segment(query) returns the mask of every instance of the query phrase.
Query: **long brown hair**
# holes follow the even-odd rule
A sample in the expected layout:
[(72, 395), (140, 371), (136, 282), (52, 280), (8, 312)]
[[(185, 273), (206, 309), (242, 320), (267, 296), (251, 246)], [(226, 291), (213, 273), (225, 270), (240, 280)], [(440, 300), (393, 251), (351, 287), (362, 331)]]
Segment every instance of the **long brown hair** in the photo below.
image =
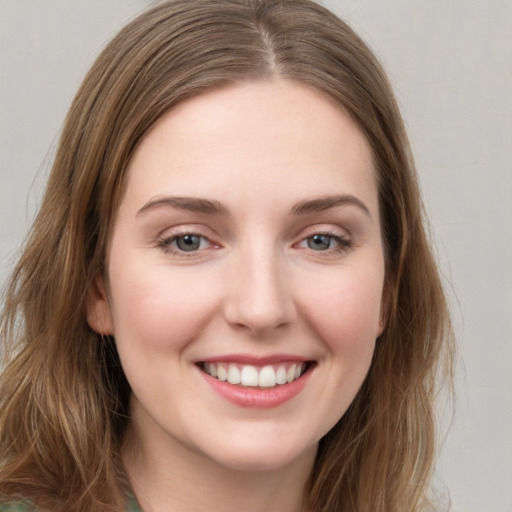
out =
[(119, 456), (123, 433), (129, 417), (128, 403), (130, 392), (112, 341), (93, 332), (86, 323), (86, 299), (94, 280), (102, 271), (113, 218), (123, 192), (124, 175), (131, 156), (146, 132), (166, 111), (184, 99), (234, 81), (283, 78), (308, 84), (335, 99), (364, 132), (373, 150), (385, 248), (386, 272), (385, 295), (386, 327), (377, 344), (370, 371), (352, 406), (322, 441), (304, 498), (304, 509), (313, 512), (412, 512), (425, 509), (435, 450), (433, 403), (440, 361), (449, 361), (450, 326), (444, 295), (425, 229), (421, 198), (403, 124), (387, 78), (370, 50), (344, 22), (310, 0), (175, 0), (161, 3), (126, 26), (99, 56), (79, 90), (67, 116), (42, 205), (5, 293), (0, 332), (5, 367), (0, 384), (0, 492), (1, 497), (27, 497), (40, 507), (57, 511), (122, 511), (126, 488)]

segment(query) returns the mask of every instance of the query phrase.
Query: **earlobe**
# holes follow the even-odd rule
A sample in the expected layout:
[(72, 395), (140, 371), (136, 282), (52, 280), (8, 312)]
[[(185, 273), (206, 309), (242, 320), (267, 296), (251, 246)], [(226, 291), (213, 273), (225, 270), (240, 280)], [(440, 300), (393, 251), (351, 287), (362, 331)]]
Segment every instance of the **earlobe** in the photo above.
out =
[(388, 317), (388, 302), (385, 298), (384, 295), (381, 301), (381, 304), (376, 336), (377, 338), (381, 336), (386, 326)]
[(377, 338), (381, 336), (384, 330), (385, 326), (385, 316), (381, 310), (381, 312), (379, 320), (378, 327), (376, 335)]
[(94, 280), (89, 290), (86, 305), (87, 323), (94, 331), (101, 335), (114, 335), (114, 329), (110, 305), (106, 291), (103, 277), (100, 276)]

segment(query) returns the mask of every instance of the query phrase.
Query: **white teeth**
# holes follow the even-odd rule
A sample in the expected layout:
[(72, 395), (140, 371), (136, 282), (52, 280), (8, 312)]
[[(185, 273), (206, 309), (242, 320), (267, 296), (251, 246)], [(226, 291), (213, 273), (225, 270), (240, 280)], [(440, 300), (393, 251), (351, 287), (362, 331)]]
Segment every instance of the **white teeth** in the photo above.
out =
[(281, 365), (282, 366), (279, 366), (277, 371), (276, 374), (276, 383), (280, 385), (284, 384), (287, 382), (286, 375), (286, 371), (285, 367)]
[[(217, 378), (221, 381), (226, 381), (227, 379), (227, 372), (224, 366), (220, 365), (218, 365), (217, 368)], [(211, 370), (211, 367), (215, 366), (214, 364), (210, 364), (210, 368)], [(210, 375), (214, 376), (212, 371), (210, 370)]]
[(232, 364), (230, 364), (228, 368), (227, 379), (227, 381), (231, 384), (240, 384), (241, 382), (241, 378), (240, 371), (236, 365)]
[(240, 385), (250, 387), (272, 388), (278, 385), (283, 385), (292, 382), (300, 377), (305, 369), (305, 364), (293, 363), (288, 366), (282, 363), (278, 366), (268, 365), (261, 367), (257, 367), (253, 365), (241, 365), (233, 363), (203, 363), (202, 367), (205, 372), (215, 378), (221, 381), (226, 381), (234, 385)]
[(296, 365), (294, 364), (292, 365), (291, 365), (287, 372), (286, 377), (287, 382), (289, 383), (293, 381), (295, 377), (295, 373)]
[(258, 371), (254, 366), (248, 365), (242, 368), (241, 375), (241, 384), (244, 386), (258, 386)]
[(260, 370), (258, 383), (260, 387), (274, 387), (276, 384), (276, 377), (275, 372), (272, 366), (265, 366)]

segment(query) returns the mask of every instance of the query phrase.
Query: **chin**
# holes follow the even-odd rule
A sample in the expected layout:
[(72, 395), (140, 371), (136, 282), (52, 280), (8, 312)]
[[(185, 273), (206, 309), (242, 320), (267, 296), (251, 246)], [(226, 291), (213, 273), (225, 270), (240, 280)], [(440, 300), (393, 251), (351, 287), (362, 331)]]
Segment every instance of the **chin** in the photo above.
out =
[(230, 470), (240, 472), (267, 472), (278, 471), (294, 465), (312, 465), (316, 455), (318, 443), (305, 447), (289, 446), (285, 446), (281, 437), (279, 442), (266, 442), (246, 444), (234, 443), (230, 445), (229, 449), (223, 450), (222, 453), (209, 454), (210, 460), (223, 467)]

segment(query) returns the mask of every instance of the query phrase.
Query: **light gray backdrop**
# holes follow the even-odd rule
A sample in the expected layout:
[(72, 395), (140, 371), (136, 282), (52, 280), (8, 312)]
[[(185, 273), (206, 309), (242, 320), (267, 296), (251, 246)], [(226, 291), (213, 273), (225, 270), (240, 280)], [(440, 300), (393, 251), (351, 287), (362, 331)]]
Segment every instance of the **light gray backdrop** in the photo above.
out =
[[(324, 4), (349, 21), (373, 47), (388, 70), (404, 112), (422, 180), (427, 207), (431, 216), (437, 249), (451, 298), (461, 355), (457, 380), (458, 400), (455, 419), (444, 446), (438, 469), (440, 481), (449, 489), (454, 512), (512, 512), (512, 74), (512, 0), (324, 0)], [(54, 141), (75, 90), (95, 55), (125, 21), (151, 3), (147, 0), (0, 0), (0, 283), (5, 279), (41, 195)]]

